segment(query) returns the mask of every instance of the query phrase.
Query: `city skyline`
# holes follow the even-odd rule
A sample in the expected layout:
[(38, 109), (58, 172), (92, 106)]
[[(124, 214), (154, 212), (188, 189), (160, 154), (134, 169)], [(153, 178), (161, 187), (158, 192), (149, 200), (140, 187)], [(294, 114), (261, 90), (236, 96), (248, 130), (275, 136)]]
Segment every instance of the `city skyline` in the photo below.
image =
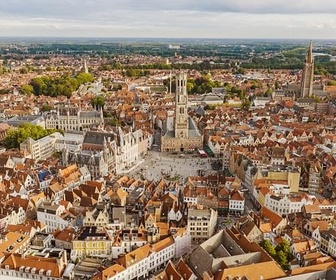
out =
[(215, 0), (207, 1), (195, 1), (189, 0), (162, 2), (151, 0), (140, 1), (130, 0), (118, 0), (108, 1), (104, 0), (92, 1), (65, 0), (53, 1), (29, 0), (25, 1), (12, 1), (4, 3), (0, 13), (0, 23), (2, 27), (0, 31), (0, 36), (73, 37), (145, 37), (162, 38), (166, 37), (177, 38), (267, 38), (312, 39), (333, 39), (336, 31), (336, 8), (331, 0), (324, 0), (317, 2), (312, 0), (304, 1), (258, 1), (234, 0), (224, 1)]

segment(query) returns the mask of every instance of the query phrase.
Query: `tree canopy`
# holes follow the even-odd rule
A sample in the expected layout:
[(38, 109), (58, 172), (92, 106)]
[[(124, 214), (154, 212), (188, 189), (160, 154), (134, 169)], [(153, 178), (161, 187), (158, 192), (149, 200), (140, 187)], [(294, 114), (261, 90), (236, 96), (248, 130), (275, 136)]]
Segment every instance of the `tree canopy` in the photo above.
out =
[[(33, 78), (29, 83), (32, 88), (32, 93), (35, 95), (43, 95), (55, 97), (56, 96), (63, 95), (69, 97), (71, 96), (72, 92), (78, 89), (80, 85), (89, 82), (93, 82), (93, 75), (86, 73), (81, 73), (74, 77), (69, 76), (71, 75), (66, 75), (55, 77), (45, 76)], [(25, 88), (26, 92), (28, 89), (26, 86)]]
[(47, 104), (43, 104), (41, 108), (39, 109), (43, 112), (51, 111), (53, 108), (53, 107)]
[(33, 94), (34, 90), (34, 88), (29, 84), (27, 85), (25, 85), (21, 86), (20, 92), (25, 95), (29, 95)]
[(104, 96), (100, 95), (98, 95), (94, 97), (91, 101), (92, 106), (97, 110), (99, 110), (101, 107), (102, 109), (105, 103), (105, 99)]
[[(202, 94), (211, 92), (213, 87), (221, 87), (223, 86), (221, 82), (212, 80), (211, 75), (207, 74), (202, 76), (195, 79), (188, 79), (187, 84), (187, 91), (188, 93), (197, 94)], [(172, 82), (172, 87), (171, 91), (175, 93), (176, 87), (176, 81), (174, 78)], [(168, 88), (168, 92), (170, 89), (169, 90), (170, 85), (169, 80), (165, 80), (164, 83)]]
[(290, 269), (290, 265), (289, 262), (291, 258), (290, 248), (290, 244), (287, 240), (283, 239), (281, 243), (279, 244), (274, 248), (270, 241), (268, 240), (263, 240), (260, 244), (260, 245), (265, 251), (269, 253), (271, 257), (275, 259), (280, 266), (285, 270), (286, 270)]
[(29, 123), (24, 123), (17, 128), (13, 128), (9, 130), (3, 141), (3, 143), (4, 147), (8, 149), (13, 148), (19, 148), (21, 143), (27, 139), (29, 137), (30, 137), (35, 140), (37, 140), (51, 134), (55, 132), (55, 130), (53, 129), (45, 129), (42, 127), (38, 125), (33, 125)]

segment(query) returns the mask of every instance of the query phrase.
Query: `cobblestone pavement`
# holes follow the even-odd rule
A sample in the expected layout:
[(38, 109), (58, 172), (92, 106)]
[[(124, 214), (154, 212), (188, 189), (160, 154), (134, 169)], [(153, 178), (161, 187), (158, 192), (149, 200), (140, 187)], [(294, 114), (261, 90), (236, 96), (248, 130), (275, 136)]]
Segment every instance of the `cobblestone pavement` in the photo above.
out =
[(174, 155), (152, 151), (149, 151), (143, 162), (128, 172), (125, 172), (125, 174), (130, 176), (139, 177), (142, 175), (146, 178), (150, 180), (154, 180), (158, 181), (164, 174), (169, 174), (170, 176), (174, 176), (179, 175), (181, 179), (185, 179), (189, 176), (198, 176), (198, 170), (204, 170), (205, 175), (217, 172), (212, 170), (211, 165), (211, 158), (201, 158), (196, 154)]

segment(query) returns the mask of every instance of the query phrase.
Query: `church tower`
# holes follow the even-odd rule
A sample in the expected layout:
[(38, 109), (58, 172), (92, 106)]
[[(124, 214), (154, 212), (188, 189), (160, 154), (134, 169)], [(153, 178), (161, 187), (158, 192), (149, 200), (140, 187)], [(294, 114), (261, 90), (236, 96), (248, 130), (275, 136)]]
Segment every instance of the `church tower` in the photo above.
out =
[(179, 72), (176, 76), (176, 83), (175, 106), (175, 138), (184, 138), (184, 139), (188, 138), (188, 114), (187, 110), (188, 106), (187, 83), (187, 74), (183, 72)]
[(87, 73), (85, 74), (89, 73), (87, 63), (85, 58), (84, 57), (83, 62), (84, 66), (83, 64), (84, 73)]
[(312, 95), (313, 93), (313, 89), (314, 69), (314, 61), (312, 51), (312, 42), (310, 42), (309, 48), (307, 52), (303, 69), (301, 84), (301, 97), (307, 97)]

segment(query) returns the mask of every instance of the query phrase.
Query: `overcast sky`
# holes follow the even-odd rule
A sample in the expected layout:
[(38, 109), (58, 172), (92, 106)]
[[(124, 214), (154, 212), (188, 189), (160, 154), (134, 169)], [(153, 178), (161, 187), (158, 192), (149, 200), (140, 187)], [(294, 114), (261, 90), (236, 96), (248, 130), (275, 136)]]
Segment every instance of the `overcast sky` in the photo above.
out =
[(194, 38), (276, 38), (321, 39), (336, 39), (336, 0), (0, 0), (0, 36), (94, 37), (159, 37)]

